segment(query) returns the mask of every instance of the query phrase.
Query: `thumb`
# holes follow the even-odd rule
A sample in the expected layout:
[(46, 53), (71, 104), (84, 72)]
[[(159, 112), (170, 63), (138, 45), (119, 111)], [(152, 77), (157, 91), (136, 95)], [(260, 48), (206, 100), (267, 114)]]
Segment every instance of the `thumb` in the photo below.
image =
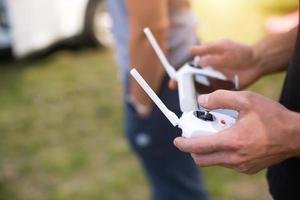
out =
[(210, 94), (200, 95), (198, 99), (198, 103), (205, 108), (210, 110), (217, 109), (232, 109), (238, 111), (245, 111), (249, 109), (250, 107), (250, 103), (251, 93), (242, 91), (242, 92), (231, 91), (223, 90), (218, 90)]

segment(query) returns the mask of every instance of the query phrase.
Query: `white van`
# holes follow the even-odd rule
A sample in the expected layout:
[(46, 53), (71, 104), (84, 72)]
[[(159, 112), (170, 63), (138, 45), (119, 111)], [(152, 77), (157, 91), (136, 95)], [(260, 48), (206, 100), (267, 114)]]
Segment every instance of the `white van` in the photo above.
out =
[(112, 37), (110, 33), (111, 22), (108, 14), (106, 11), (105, 0), (19, 0), (0, 0), (0, 49), (7, 48), (11, 48), (14, 56), (17, 58), (21, 58), (36, 52), (46, 49), (52, 45), (59, 42), (72, 40), (106, 46), (110, 46), (112, 43)]

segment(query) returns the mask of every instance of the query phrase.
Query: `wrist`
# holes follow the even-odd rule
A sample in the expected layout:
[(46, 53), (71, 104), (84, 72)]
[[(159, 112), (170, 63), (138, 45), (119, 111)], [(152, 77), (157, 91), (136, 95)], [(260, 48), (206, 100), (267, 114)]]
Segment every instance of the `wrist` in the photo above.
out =
[(261, 50), (262, 49), (261, 44), (256, 44), (250, 47), (252, 51), (252, 58), (250, 64), (251, 62), (252, 67), (256, 68), (255, 70), (258, 77), (259, 77), (263, 76), (267, 74), (267, 70), (266, 69), (263, 65), (263, 59), (262, 55)]

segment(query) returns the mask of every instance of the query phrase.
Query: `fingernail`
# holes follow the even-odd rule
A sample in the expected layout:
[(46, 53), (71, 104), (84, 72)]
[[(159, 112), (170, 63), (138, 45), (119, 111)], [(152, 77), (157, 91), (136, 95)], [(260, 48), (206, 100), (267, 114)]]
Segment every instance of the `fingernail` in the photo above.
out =
[(177, 146), (177, 142), (178, 138), (175, 138), (173, 142), (175, 146)]
[(203, 106), (205, 106), (208, 102), (208, 95), (200, 95), (198, 98), (198, 103)]

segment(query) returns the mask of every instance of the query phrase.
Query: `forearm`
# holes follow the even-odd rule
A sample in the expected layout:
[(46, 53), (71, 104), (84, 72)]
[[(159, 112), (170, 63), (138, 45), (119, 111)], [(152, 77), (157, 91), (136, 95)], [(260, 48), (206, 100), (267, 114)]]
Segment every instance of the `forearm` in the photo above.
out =
[[(143, 76), (150, 86), (155, 92), (158, 92), (164, 75), (164, 70), (152, 47), (149, 42), (143, 34), (143, 30), (133, 29), (134, 30), (131, 34), (130, 41), (130, 58), (132, 66), (138, 70)], [(152, 104), (152, 102), (149, 98), (141, 89), (135, 81), (131, 81), (131, 92), (135, 99), (140, 103), (144, 105), (148, 106)], [(150, 30), (151, 29), (157, 40), (160, 45), (166, 54), (166, 49), (167, 43), (166, 45), (167, 38), (166, 40), (167, 30), (168, 30), (167, 26), (157, 28), (149, 26)]]
[(253, 46), (254, 57), (259, 66), (262, 76), (264, 75), (282, 71), (286, 69), (291, 58), (293, 53), (294, 47), (296, 40), (298, 27), (287, 33), (275, 35), (270, 36), (259, 42)]
[[(135, 67), (139, 71), (156, 93), (160, 88), (164, 72), (163, 68), (158, 58), (146, 37), (143, 32), (144, 27), (149, 27), (152, 31), (156, 38), (163, 51), (166, 53), (167, 45), (167, 36), (169, 27), (168, 6), (168, 0), (127, 0), (128, 11), (129, 17), (129, 29), (130, 33), (129, 44), (129, 48), (130, 60), (132, 67)], [(146, 106), (151, 107), (152, 102), (149, 98), (144, 92), (138, 85), (135, 81), (131, 80), (131, 93), (134, 98), (138, 103)], [(153, 13), (151, 15), (148, 13)]]

